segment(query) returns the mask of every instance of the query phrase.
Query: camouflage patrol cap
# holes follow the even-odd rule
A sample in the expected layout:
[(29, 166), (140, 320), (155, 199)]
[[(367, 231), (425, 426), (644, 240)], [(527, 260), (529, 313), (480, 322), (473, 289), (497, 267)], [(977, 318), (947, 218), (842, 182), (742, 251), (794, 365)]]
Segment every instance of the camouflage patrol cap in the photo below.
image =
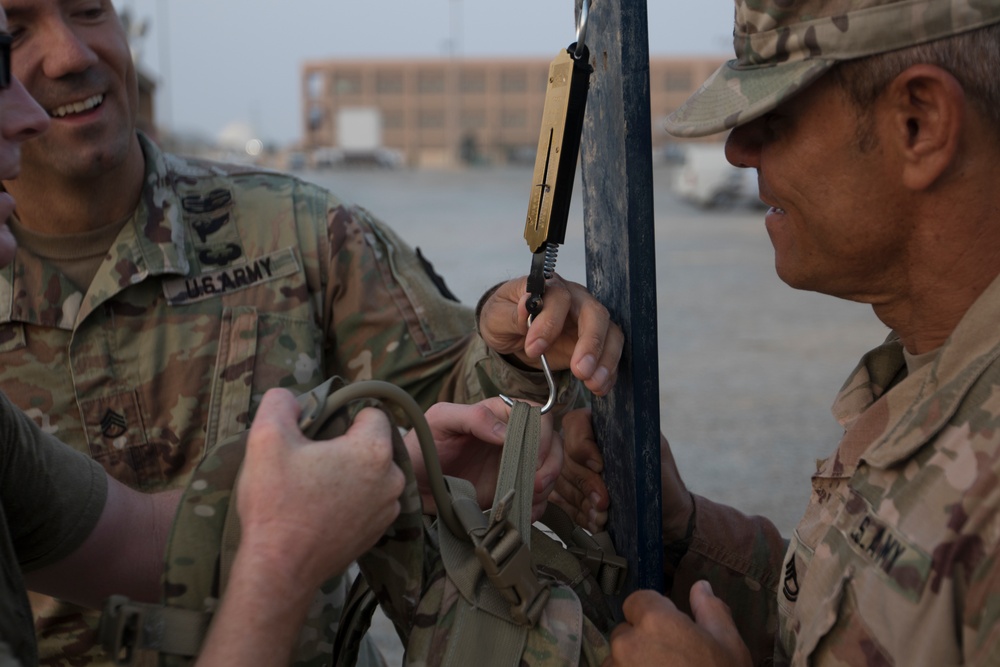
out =
[(1000, 0), (736, 0), (734, 34), (735, 59), (723, 65), (679, 108), (667, 118), (666, 131), (678, 136), (702, 136), (726, 130), (763, 115), (814, 81), (837, 62), (895, 50), (950, 36), (1000, 21)]

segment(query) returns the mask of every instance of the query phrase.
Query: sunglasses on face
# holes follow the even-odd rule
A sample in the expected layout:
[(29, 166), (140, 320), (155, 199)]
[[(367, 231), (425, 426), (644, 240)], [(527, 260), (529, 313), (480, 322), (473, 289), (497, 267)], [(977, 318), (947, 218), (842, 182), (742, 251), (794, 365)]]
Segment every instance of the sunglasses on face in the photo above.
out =
[(12, 37), (10, 34), (0, 33), (0, 90), (7, 89), (11, 83), (11, 49)]

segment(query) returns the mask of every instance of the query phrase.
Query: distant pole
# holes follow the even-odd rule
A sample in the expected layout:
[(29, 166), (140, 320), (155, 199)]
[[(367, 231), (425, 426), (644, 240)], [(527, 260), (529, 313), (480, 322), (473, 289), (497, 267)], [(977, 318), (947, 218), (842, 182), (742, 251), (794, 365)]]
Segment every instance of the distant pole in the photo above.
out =
[[(607, 397), (595, 399), (593, 417), (595, 432), (604, 452), (606, 480), (611, 496), (609, 528), (618, 553), (630, 561), (625, 593), (641, 588), (664, 590), (659, 441), (660, 433), (652, 179), (652, 150), (649, 87), (648, 27), (645, 0), (591, 0), (586, 41), (595, 71), (592, 76), (581, 149), (581, 162), (589, 290), (610, 310), (613, 318), (624, 330), (626, 344), (616, 387)], [(578, 15), (583, 1), (576, 0)]]
[(450, 26), (449, 53), (452, 58), (456, 58), (462, 56), (462, 39), (463, 35), (462, 14), (462, 0), (450, 0)]
[(448, 150), (449, 155), (454, 164), (461, 165), (462, 161), (461, 150), (461, 143), (464, 130), (461, 126), (459, 107), (460, 89), (459, 62), (462, 52), (462, 11), (461, 0), (449, 0), (449, 61), (447, 69), (446, 88), (447, 99), (446, 118)]
[(173, 128), (172, 95), (172, 83), (170, 73), (169, 0), (157, 0), (158, 27), (158, 54), (162, 91), (162, 108), (164, 112), (164, 126), (171, 132)]

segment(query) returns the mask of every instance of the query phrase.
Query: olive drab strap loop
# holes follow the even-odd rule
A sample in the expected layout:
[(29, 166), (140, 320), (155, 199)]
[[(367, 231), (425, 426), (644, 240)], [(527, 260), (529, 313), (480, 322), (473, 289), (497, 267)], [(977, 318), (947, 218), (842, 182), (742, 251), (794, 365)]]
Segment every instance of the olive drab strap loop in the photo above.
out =
[[(563, 656), (543, 664), (575, 665), (586, 643), (594, 666), (606, 655), (607, 643), (600, 633), (608, 632), (601, 619), (612, 617), (602, 600), (580, 600), (598, 587), (587, 568), (557, 541), (548, 538), (531, 525), (531, 502), (541, 434), (540, 408), (516, 401), (509, 420), (493, 507), (487, 515), (479, 508), (475, 487), (466, 480), (443, 477), (430, 428), (415, 401), (402, 390), (385, 382), (367, 381), (341, 387), (344, 381), (334, 378), (300, 398), (302, 432), (313, 439), (328, 439), (344, 433), (350, 422), (353, 401), (383, 399), (402, 409), (416, 430), (439, 516), (432, 526), (424, 515), (411, 461), (397, 430), (393, 429), (393, 458), (407, 476), (406, 488), (400, 498), (401, 512), (377, 545), (357, 559), (367, 581), (351, 591), (330, 657), (338, 667), (369, 658), (370, 643), (364, 635), (377, 599), (418, 661), (427, 657), (427, 620), (446, 628), (446, 642), (427, 664), (443, 667), (489, 666), (518, 667), (528, 654)], [(217, 447), (196, 475), (182, 502), (198, 508), (210, 507), (212, 519), (195, 525), (174, 520), (164, 591), (184, 588), (186, 597), (179, 604), (165, 592), (165, 605), (137, 604), (123, 598), (112, 598), (102, 617), (101, 638), (116, 663), (133, 665), (157, 651), (162, 666), (188, 664), (200, 651), (217, 598), (224, 593), (229, 561), (234, 557), (239, 534), (235, 489), (246, 440), (245, 433)], [(423, 594), (439, 582), (455, 593), (446, 616), (434, 617), (435, 596)], [(187, 551), (171, 552), (177, 539), (189, 550), (196, 539), (202, 550), (193, 562)], [(590, 547), (583, 548), (590, 562), (597, 562)], [(432, 608), (420, 607), (426, 599)]]
[[(546, 586), (539, 581), (527, 556), (530, 545), (530, 522), (531, 500), (540, 434), (540, 409), (521, 402), (515, 402), (508, 423), (494, 503), (488, 520), (477, 507), (475, 489), (467, 480), (448, 478), (456, 514), (462, 518), (464, 535), (455, 535), (449, 530), (439, 530), (441, 554), (447, 573), (455, 582), (466, 602), (498, 618), (517, 623), (531, 625), (537, 622), (538, 599), (545, 595)], [(494, 586), (480, 586), (484, 575), (495, 582)]]
[(624, 584), (628, 568), (627, 560), (616, 553), (609, 534), (605, 532), (591, 534), (575, 524), (565, 511), (549, 502), (541, 520), (544, 525), (557, 535), (567, 548), (596, 579), (605, 595), (617, 595)]
[(441, 469), (432, 433), (422, 411), (414, 399), (402, 389), (385, 381), (367, 380), (344, 386), (330, 394), (330, 381), (298, 398), (303, 408), (300, 418), (300, 427), (305, 435), (313, 437), (319, 432), (325, 423), (343, 407), (352, 401), (372, 398), (389, 400), (402, 409), (412, 424), (417, 435), (425, 465), (426, 475), (441, 518), (456, 536), (465, 535), (462, 526), (452, 509), (451, 497)]
[(510, 414), (494, 500), (486, 533), (476, 545), (476, 555), (492, 584), (511, 604), (510, 614), (514, 622), (523, 625), (535, 625), (549, 596), (548, 586), (540, 581), (531, 564), (530, 552), (531, 540), (531, 516), (532, 493), (540, 440), (540, 421), (541, 409), (516, 401)]
[[(530, 627), (536, 625), (549, 599), (550, 582), (540, 579), (531, 562), (530, 547), (532, 490), (539, 448), (541, 408), (515, 400), (509, 418), (494, 501), (489, 519), (468, 519), (468, 535), (475, 548), (471, 550), (445, 531), (440, 531), (441, 554), (445, 569), (463, 595), (456, 608), (455, 632), (442, 665), (452, 667), (481, 664), (516, 667), (520, 662)], [(475, 489), (465, 480), (449, 479), (456, 503), (467, 504), (462, 498), (475, 500)], [(491, 638), (490, 642), (481, 641), (486, 635)], [(483, 574), (491, 585), (484, 585)]]
[[(536, 531), (536, 538), (545, 548), (531, 552), (531, 502), (541, 434), (541, 408), (517, 402), (512, 408), (501, 460), (494, 505), (488, 516), (480, 509), (475, 488), (469, 481), (441, 476), (436, 448), (422, 412), (405, 392), (385, 383), (368, 381), (354, 384), (332, 393), (330, 386), (318, 389), (303, 397), (302, 429), (310, 438), (323, 433), (325, 423), (351, 400), (373, 397), (389, 400), (404, 408), (420, 439), (421, 450), (439, 513), (439, 521), (431, 527), (401, 516), (375, 548), (358, 559), (359, 566), (399, 631), (410, 636), (422, 590), (408, 587), (424, 566), (416, 555), (403, 547), (426, 527), (428, 536), (418, 544), (436, 551), (440, 558), (430, 561), (440, 567), (457, 592), (446, 649), (429, 663), (446, 667), (474, 665), (517, 667), (535, 634), (552, 632), (555, 625), (544, 626), (553, 595), (560, 595), (558, 619), (583, 618), (583, 607), (579, 598), (560, 584), (557, 592), (548, 575), (541, 577), (534, 563), (574, 575), (558, 579), (573, 586), (584, 581), (588, 574), (576, 558), (556, 543)], [(341, 629), (353, 635), (371, 616), (370, 598), (347, 606), (357, 610)], [(583, 639), (581, 632), (574, 632), (559, 642), (568, 655), (579, 655)], [(351, 664), (353, 639), (345, 635), (336, 664)], [(408, 486), (415, 481), (407, 458)], [(415, 494), (416, 512), (420, 512), (419, 494)], [(612, 617), (598, 609), (598, 617)]]
[(526, 542), (530, 533), (524, 536), (509, 523), (496, 523), (476, 547), (475, 554), (493, 587), (510, 603), (509, 612), (512, 620), (519, 625), (529, 626), (536, 624), (549, 598), (550, 591), (546, 582), (540, 581), (532, 566), (530, 549)]
[[(178, 539), (197, 543), (204, 556), (201, 561), (215, 564), (218, 571), (191, 563), (184, 572), (171, 575), (185, 582), (185, 587), (199, 592), (198, 609), (181, 606), (169, 598), (166, 604), (137, 603), (120, 596), (110, 598), (103, 611), (99, 633), (105, 649), (118, 664), (134, 664), (149, 651), (156, 651), (167, 664), (182, 664), (199, 654), (211, 620), (213, 606), (207, 598), (223, 594), (239, 541), (240, 528), (236, 508), (236, 481), (245, 450), (246, 432), (236, 435), (213, 449), (212, 469), (221, 473), (209, 500), (200, 489), (192, 493), (199, 507), (209, 508), (212, 520), (203, 519), (195, 524), (181, 521), (181, 508), (172, 528), (170, 551)], [(333, 378), (299, 399), (303, 407), (300, 426), (306, 435), (325, 438), (339, 436), (331, 418), (346, 404), (360, 398), (387, 398), (399, 406), (416, 425), (427, 460), (428, 476), (437, 475), (434, 490), (440, 496), (442, 504), (450, 505), (431, 434), (421, 411), (413, 399), (401, 389), (385, 382), (374, 382), (349, 385), (338, 393), (333, 390), (343, 385), (343, 379)], [(168, 562), (168, 569), (177, 566), (178, 562)], [(190, 484), (185, 497), (193, 492)], [(404, 451), (399, 455), (408, 460)]]
[(206, 613), (154, 604), (134, 602), (123, 596), (111, 596), (105, 604), (98, 632), (103, 647), (114, 665), (133, 665), (136, 651), (146, 650), (186, 657), (196, 656), (207, 633), (211, 615)]
[(522, 402), (516, 402), (512, 407), (507, 426), (507, 435), (502, 453), (490, 524), (508, 518), (518, 532), (525, 537), (526, 543), (530, 548), (530, 535), (532, 494), (540, 442), (541, 420), (541, 409)]

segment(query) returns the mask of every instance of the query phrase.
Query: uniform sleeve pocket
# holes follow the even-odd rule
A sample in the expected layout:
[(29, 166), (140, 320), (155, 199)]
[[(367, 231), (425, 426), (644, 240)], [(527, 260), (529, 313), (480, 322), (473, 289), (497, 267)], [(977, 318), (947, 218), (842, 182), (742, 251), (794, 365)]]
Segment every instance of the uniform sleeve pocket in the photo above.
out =
[(449, 298), (438, 283), (441, 279), (431, 275), (422, 259), (403, 240), (390, 230), (368, 218), (370, 233), (367, 237), (369, 246), (380, 261), (380, 270), (397, 307), (402, 313), (414, 342), (424, 354), (437, 352), (448, 347), (474, 330), (473, 314), (471, 309)]
[(891, 667), (896, 664), (889, 653), (875, 637), (861, 616), (851, 584), (854, 577), (854, 568), (849, 566), (829, 596), (820, 603), (808, 619), (804, 619), (791, 665), (842, 664), (876, 665), (880, 667)]
[(839, 611), (848, 581), (853, 574), (852, 567), (838, 583), (830, 595), (820, 603), (808, 619), (803, 619), (803, 625), (800, 631), (792, 664), (799, 665), (809, 664), (812, 657), (821, 641), (828, 635), (837, 622)]

